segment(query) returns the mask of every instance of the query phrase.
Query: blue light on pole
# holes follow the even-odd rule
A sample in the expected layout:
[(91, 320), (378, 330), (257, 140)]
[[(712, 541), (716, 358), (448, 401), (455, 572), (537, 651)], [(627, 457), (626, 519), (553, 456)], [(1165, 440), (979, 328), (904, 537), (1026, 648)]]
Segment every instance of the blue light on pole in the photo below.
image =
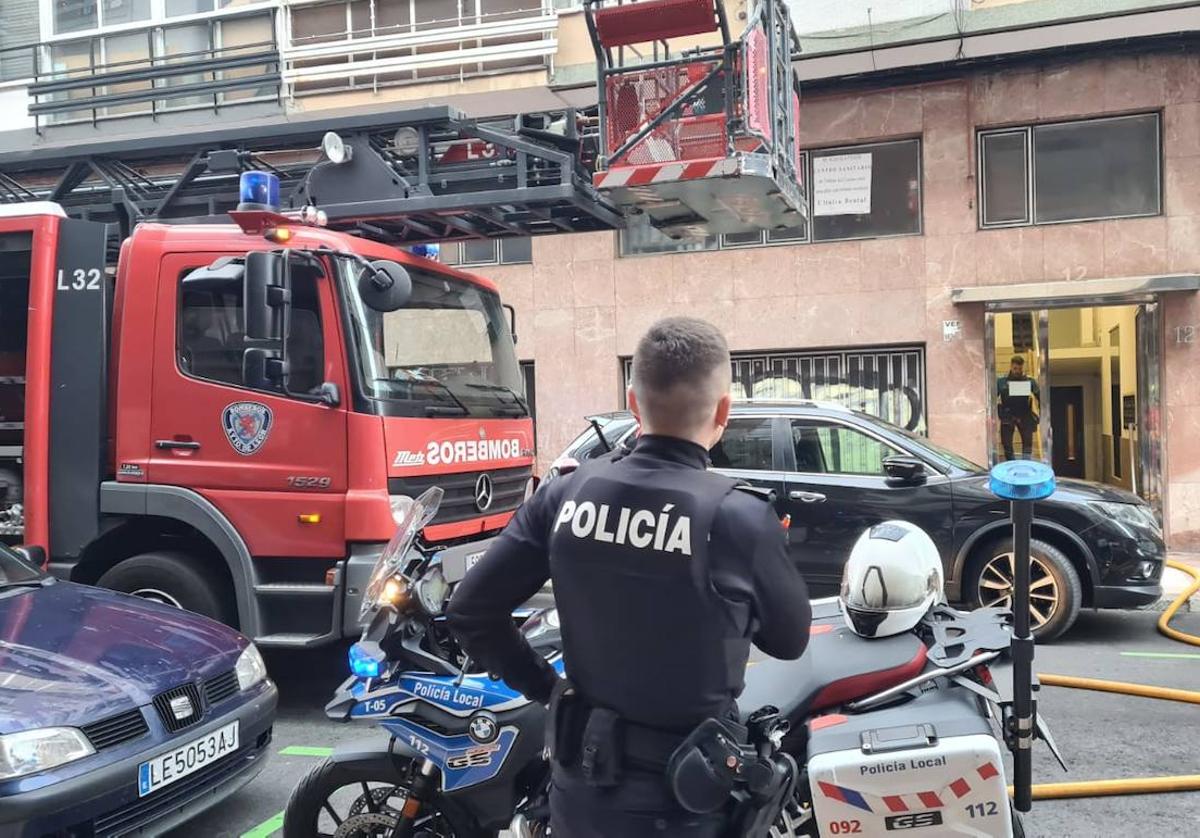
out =
[(998, 497), (1009, 500), (1038, 500), (1047, 497), (1053, 493), (1056, 486), (1054, 473), (1051, 467), (1041, 462), (1033, 460), (1014, 460), (999, 463), (990, 470), (989, 489)]
[(280, 204), (280, 186), (278, 177), (271, 173), (258, 171), (248, 171), (241, 174), (239, 181), (240, 209), (265, 209), (273, 211), (278, 211)]
[(435, 261), (439, 260), (440, 254), (440, 245), (436, 243), (413, 244), (409, 249), (414, 255)]

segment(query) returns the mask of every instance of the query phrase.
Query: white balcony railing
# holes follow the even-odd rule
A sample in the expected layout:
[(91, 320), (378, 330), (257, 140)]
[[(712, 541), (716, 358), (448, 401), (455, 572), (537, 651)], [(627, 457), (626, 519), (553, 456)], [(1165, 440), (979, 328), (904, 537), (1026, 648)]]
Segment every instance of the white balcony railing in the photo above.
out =
[[(445, 20), (418, 20), (414, 23), (362, 26), (353, 10), (345, 16), (346, 26), (339, 31), (314, 32), (313, 17), (298, 20), (296, 16), (313, 15), (314, 4), (308, 0), (291, 0), (286, 4), (288, 25), (282, 51), (283, 77), (286, 90), (293, 97), (350, 89), (373, 88), (426, 81), (549, 67), (557, 47), (556, 35), (558, 19), (552, 0), (514, 0), (493, 4), (486, 0), (463, 0), (459, 7), (476, 9)], [(413, 0), (416, 11), (423, 0)]]

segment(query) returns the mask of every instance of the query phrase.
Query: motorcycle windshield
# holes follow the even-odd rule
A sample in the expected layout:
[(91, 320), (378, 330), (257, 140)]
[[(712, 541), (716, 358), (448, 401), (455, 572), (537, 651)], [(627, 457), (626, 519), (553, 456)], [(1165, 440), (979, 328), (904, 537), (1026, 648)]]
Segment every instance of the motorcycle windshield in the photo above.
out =
[(435, 486), (422, 493), (404, 513), (393, 536), (385, 547), (374, 568), (363, 599), (360, 615), (360, 621), (366, 618), (379, 604), (380, 596), (388, 580), (400, 574), (403, 562), (417, 535), (434, 517), (440, 505), (444, 493), (442, 489)]

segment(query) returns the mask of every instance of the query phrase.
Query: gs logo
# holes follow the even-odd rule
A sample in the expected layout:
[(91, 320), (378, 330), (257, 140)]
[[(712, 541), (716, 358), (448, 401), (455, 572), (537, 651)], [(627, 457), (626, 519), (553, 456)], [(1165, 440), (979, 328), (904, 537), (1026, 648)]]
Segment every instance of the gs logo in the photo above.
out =
[(922, 828), (943, 824), (941, 812), (935, 811), (924, 812), (898, 815), (885, 818), (885, 829), (890, 830), (900, 830)]

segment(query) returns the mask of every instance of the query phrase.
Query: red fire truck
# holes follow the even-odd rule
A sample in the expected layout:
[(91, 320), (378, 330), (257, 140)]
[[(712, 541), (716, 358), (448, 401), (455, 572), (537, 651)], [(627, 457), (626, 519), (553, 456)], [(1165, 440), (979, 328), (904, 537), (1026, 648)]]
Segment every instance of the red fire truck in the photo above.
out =
[[(217, 128), (176, 136), (39, 147), (0, 156), (0, 538), (26, 546), (57, 575), (154, 598), (231, 622), (262, 645), (304, 647), (355, 634), (362, 587), (403, 506), (433, 484), (447, 494), (424, 539), (469, 561), (504, 524), (532, 486), (533, 431), (514, 345), (514, 325), (491, 282), (405, 250), (419, 242), (618, 229), (639, 214), (671, 235), (793, 225), (803, 208), (795, 162), (796, 86), (787, 66), (790, 27), (782, 3), (764, 3), (741, 40), (730, 39), (721, 6), (713, 0), (648, 0), (632, 4), (589, 3), (605, 101), (591, 113), (569, 111), (481, 123), (444, 106), (328, 119), (309, 117), (251, 130)], [(624, 68), (611, 49), (702, 32), (720, 32), (721, 46), (674, 56), (664, 51), (650, 68)], [(780, 54), (784, 71), (766, 72)]]

